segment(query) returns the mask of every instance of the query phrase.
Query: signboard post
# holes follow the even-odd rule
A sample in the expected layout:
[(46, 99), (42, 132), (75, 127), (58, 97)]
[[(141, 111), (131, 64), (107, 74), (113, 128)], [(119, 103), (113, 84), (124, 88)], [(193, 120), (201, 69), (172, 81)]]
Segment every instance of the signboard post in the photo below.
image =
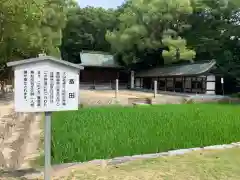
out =
[(37, 58), (33, 58), (20, 61), (10, 62), (6, 65), (14, 67), (14, 88), (15, 86), (14, 96), (15, 112), (45, 112), (45, 129), (44, 136), (45, 144), (44, 148), (45, 152), (45, 157), (44, 180), (50, 180), (51, 174), (51, 114), (53, 111), (57, 111), (78, 110), (79, 100), (79, 70), (83, 69), (83, 67), (75, 64), (53, 58), (53, 57), (41, 55)]
[(135, 87), (134, 81), (135, 77), (134, 79), (135, 74), (134, 71), (131, 71), (131, 82), (130, 86), (132, 86), (129, 88), (134, 89)]
[(224, 79), (225, 78), (221, 77), (222, 90), (223, 96), (224, 94)]
[(116, 79), (116, 83), (115, 92), (115, 98), (118, 99), (118, 93), (119, 85), (119, 81), (120, 80)]
[(154, 98), (156, 98), (157, 92), (157, 81), (155, 79), (154, 84)]
[(45, 123), (44, 140), (44, 150), (45, 158), (44, 175), (44, 179), (46, 180), (50, 180), (51, 178), (51, 170), (50, 172), (51, 166), (51, 114), (53, 113), (49, 112), (45, 112)]

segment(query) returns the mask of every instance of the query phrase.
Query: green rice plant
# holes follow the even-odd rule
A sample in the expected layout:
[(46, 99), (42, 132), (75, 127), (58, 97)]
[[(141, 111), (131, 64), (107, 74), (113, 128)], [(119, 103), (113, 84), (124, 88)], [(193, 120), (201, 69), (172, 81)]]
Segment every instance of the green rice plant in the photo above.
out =
[(117, 106), (109, 107), (97, 107), (91, 108), (89, 107), (83, 108), (78, 111), (60, 112), (53, 113), (52, 128), (52, 157), (53, 163), (61, 163), (85, 161), (96, 159), (105, 159), (122, 156), (150, 153), (154, 153), (177, 149), (199, 147), (210, 145), (230, 143), (240, 140), (240, 109), (238, 105), (222, 104), (170, 104), (166, 105), (139, 106), (134, 108)]

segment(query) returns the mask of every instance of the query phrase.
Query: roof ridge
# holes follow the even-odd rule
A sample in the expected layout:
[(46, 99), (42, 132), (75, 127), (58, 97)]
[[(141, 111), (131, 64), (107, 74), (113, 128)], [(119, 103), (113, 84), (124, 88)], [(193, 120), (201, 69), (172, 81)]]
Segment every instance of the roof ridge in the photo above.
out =
[(197, 64), (210, 63), (214, 61), (215, 62), (216, 62), (215, 59), (211, 59), (213, 60), (204, 60), (191, 62), (178, 64), (169, 64), (165, 66), (164, 64), (161, 68), (175, 67), (189, 65)]
[(164, 67), (157, 67), (146, 70), (144, 70), (140, 72), (136, 76), (142, 77), (160, 76), (172, 76), (195, 75), (200, 75), (208, 72), (215, 66), (216, 62), (215, 60), (210, 60), (212, 61), (203, 61), (196, 63), (191, 63), (183, 65), (172, 66)]
[(120, 66), (119, 62), (115, 59), (113, 55), (105, 53), (101, 53), (94, 51), (95, 52), (83, 51), (81, 52), (80, 53), (80, 58), (81, 64), (79, 65), (88, 66), (105, 67), (120, 67)]
[(8, 68), (9, 67), (12, 66), (16, 66), (26, 64), (28, 64), (41, 61), (52, 61), (56, 63), (62, 64), (66, 66), (68, 66), (79, 69), (84, 69), (84, 67), (77, 64), (72, 63), (64, 60), (58, 59), (54, 57), (50, 56), (38, 56), (40, 57), (35, 57), (21, 60), (17, 61), (12, 61), (7, 63)]

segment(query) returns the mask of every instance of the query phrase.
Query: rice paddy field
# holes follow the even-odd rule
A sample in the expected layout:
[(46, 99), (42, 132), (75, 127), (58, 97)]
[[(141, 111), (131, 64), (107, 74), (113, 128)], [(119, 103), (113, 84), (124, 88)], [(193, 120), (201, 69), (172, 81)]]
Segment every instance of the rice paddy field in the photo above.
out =
[(240, 141), (240, 108), (238, 105), (222, 104), (181, 104), (177, 105), (170, 104), (166, 105), (129, 107), (116, 107), (118, 106), (108, 107), (82, 108), (78, 111), (60, 112), (53, 113), (52, 130), (52, 159), (53, 163), (81, 162), (96, 159), (106, 159), (115, 157), (139, 154), (154, 153), (177, 149), (197, 147), (219, 144), (225, 144)]

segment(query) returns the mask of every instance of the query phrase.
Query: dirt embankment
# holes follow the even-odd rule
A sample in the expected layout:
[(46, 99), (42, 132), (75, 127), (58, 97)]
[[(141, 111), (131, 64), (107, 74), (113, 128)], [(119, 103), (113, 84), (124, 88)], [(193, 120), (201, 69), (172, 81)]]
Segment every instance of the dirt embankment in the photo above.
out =
[(41, 116), (32, 113), (28, 114), (14, 112), (13, 107), (13, 103), (10, 103), (7, 105), (0, 104), (0, 171), (0, 179), (4, 179), (7, 173), (11, 171), (12, 172), (20, 169), (24, 169), (31, 168), (31, 161), (35, 159), (39, 154), (39, 149), (38, 149), (41, 131), (40, 128), (40, 124)]

